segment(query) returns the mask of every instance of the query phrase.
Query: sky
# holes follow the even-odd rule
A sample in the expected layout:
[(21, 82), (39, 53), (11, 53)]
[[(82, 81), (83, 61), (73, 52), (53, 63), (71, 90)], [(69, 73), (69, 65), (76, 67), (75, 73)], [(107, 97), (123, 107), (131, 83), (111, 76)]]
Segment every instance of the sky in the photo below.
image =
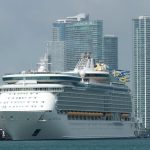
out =
[(46, 50), (46, 46), (45, 41), (51, 40), (52, 28), (51, 30), (52, 24), (55, 20), (65, 18), (68, 16), (72, 16), (76, 15), (80, 13), (89, 13), (91, 20), (98, 19), (103, 20), (104, 35), (107, 34), (113, 34), (118, 36), (119, 68), (121, 69), (132, 70), (132, 19), (142, 15), (150, 15), (150, 0), (0, 0), (0, 76), (6, 73), (12, 73), (19, 72), (24, 70), (35, 69), (40, 57), (43, 56)]

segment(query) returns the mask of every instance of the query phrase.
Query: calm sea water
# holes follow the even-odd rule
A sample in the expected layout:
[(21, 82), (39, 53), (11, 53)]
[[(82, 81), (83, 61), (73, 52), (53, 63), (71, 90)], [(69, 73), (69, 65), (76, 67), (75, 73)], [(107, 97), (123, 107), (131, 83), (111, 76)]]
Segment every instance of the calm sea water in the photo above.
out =
[(0, 150), (150, 150), (150, 137), (148, 140), (148, 138), (146, 139), (125, 139), (105, 140), (69, 140), (56, 140), (38, 141), (0, 141)]

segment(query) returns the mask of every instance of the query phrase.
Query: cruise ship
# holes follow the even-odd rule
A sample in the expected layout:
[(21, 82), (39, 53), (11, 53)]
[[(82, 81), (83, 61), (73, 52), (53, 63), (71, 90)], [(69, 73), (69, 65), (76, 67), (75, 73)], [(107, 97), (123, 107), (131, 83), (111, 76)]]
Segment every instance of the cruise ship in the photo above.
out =
[(135, 127), (132, 112), (132, 106), (130, 90), (125, 84), (117, 80), (107, 68), (106, 64), (95, 64), (89, 53), (85, 53), (81, 58), (75, 67), (75, 69), (71, 71), (58, 73), (51, 73), (48, 69), (48, 60), (46, 55), (41, 59), (37, 71), (23, 71), (17, 74), (7, 74), (2, 77), (4, 84), (0, 86), (0, 128), (13, 140), (29, 140), (52, 139), (81, 139), (104, 138), (131, 138), (136, 136), (134, 135)]

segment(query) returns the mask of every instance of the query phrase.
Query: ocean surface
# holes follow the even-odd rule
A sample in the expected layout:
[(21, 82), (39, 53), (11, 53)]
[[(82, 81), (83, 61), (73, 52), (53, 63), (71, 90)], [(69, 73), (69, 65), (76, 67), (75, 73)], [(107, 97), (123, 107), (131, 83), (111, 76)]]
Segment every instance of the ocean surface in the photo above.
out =
[(0, 150), (150, 150), (150, 138), (140, 138), (138, 139), (108, 139), (90, 140), (52, 140), (30, 141), (0, 141)]

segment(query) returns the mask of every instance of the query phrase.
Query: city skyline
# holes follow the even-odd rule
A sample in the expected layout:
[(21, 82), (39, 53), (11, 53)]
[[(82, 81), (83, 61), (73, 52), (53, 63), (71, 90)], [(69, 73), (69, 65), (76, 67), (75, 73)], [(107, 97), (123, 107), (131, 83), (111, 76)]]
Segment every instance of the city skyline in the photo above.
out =
[[(63, 3), (57, 0), (55, 1), (47, 1), (49, 0), (41, 1), (37, 1), (33, 0), (29, 1), (21, 0), (20, 1), (14, 0), (13, 2), (1, 0), (0, 2), (1, 12), (0, 19), (1, 17), (1, 22), (0, 49), (1, 53), (0, 58), (0, 74), (2, 75), (5, 73), (14, 72), (18, 72), (23, 70), (34, 69), (41, 55), (43, 55), (45, 51), (45, 42), (50, 40), (51, 34), (51, 23), (60, 18), (65, 18), (65, 16), (73, 16), (79, 13), (86, 13), (90, 14), (91, 18), (95, 19), (99, 19), (104, 21), (104, 34), (114, 34), (118, 37), (119, 69), (131, 69), (132, 59), (132, 19), (142, 15), (150, 15), (149, 5), (150, 3), (148, 0), (139, 1), (135, 0), (131, 1), (127, 0), (128, 1), (112, 0), (108, 1), (100, 0), (84, 0), (80, 1), (78, 0), (74, 1), (64, 0)], [(66, 7), (68, 5), (71, 7)]]
[(48, 51), (50, 59), (50, 66), (52, 72), (73, 70), (76, 65), (82, 54), (86, 52), (90, 52), (92, 56), (95, 60), (95, 62), (103, 62), (108, 65), (111, 70), (118, 70), (118, 37), (114, 35), (103, 35), (103, 31), (104, 29), (103, 24), (103, 20), (94, 20), (90, 16), (90, 14), (80, 13), (81, 14), (77, 14), (74, 16), (67, 16), (64, 20), (64, 18), (56, 20), (52, 25), (52, 41), (48, 41)]

